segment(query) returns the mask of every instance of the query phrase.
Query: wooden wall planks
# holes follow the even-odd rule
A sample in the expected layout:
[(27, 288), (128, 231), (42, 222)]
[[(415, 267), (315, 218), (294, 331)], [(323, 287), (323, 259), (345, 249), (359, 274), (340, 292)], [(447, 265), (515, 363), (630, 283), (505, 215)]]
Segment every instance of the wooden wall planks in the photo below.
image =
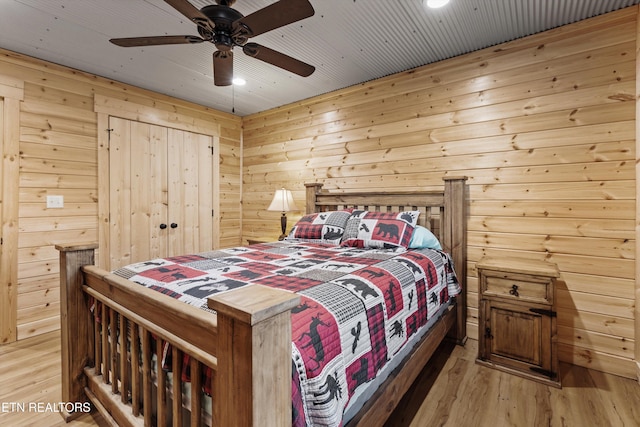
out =
[[(558, 264), (561, 274), (558, 292), (559, 353), (562, 360), (629, 377), (637, 375), (634, 361), (634, 302), (636, 267), (636, 161), (636, 71), (637, 7), (630, 8), (500, 45), (243, 118), (243, 238), (278, 237), (278, 214), (265, 211), (275, 189), (282, 187), (292, 190), (296, 200), (303, 205), (305, 182), (320, 181), (329, 189), (428, 189), (440, 187), (442, 175), (465, 175), (469, 177), (469, 334), (477, 333), (477, 283), (475, 262), (485, 255), (545, 259)], [(290, 225), (301, 216), (301, 212), (288, 215)]]
[[(16, 239), (7, 246), (15, 247), (17, 286), (8, 288), (4, 268), (0, 274), (0, 312), (8, 314), (0, 320), (0, 342), (24, 338), (59, 328), (58, 255), (52, 246), (58, 243), (98, 242), (98, 123), (94, 102), (107, 98), (124, 110), (132, 104), (139, 106), (136, 112), (142, 119), (150, 113), (166, 112), (159, 119), (178, 124), (181, 119), (193, 127), (215, 127), (220, 129), (221, 172), (220, 177), (220, 211), (221, 246), (240, 245), (240, 166), (241, 118), (200, 106), (4, 50), (0, 51), (0, 97), (13, 96), (23, 89), (24, 96), (20, 97), (19, 108), (10, 121), (19, 125), (19, 174), (10, 183), (16, 187), (3, 199), (3, 206), (15, 207), (18, 218)], [(46, 195), (64, 195), (64, 209), (47, 209), (45, 203)], [(8, 170), (9, 162), (5, 156), (1, 169)], [(3, 256), (10, 257), (9, 251), (5, 250)]]
[[(94, 109), (95, 94), (143, 106), (162, 110), (191, 118), (194, 123), (220, 124), (220, 246), (240, 245), (241, 239), (279, 236), (278, 214), (265, 211), (275, 189), (285, 186), (303, 206), (305, 182), (320, 181), (329, 189), (440, 189), (443, 175), (469, 175), (469, 333), (476, 333), (477, 302), (475, 262), (483, 256), (507, 254), (554, 261), (563, 272), (558, 288), (559, 347), (561, 360), (631, 377), (639, 373), (632, 360), (640, 353), (640, 344), (636, 341), (639, 307), (634, 307), (636, 272), (636, 173), (637, 113), (636, 104), (638, 8), (634, 7), (272, 110), (241, 118), (6, 51), (0, 51), (0, 93), (4, 99), (3, 114), (14, 124), (16, 112), (7, 113), (7, 103), (19, 108), (19, 179), (1, 181), (4, 239), (15, 239), (15, 249), (0, 251), (0, 260), (18, 259), (15, 273), (18, 286), (2, 287), (0, 339), (10, 341), (58, 328), (57, 255), (52, 249), (54, 243), (97, 241), (98, 197), (97, 143), (98, 123)], [(65, 209), (44, 209), (46, 194), (64, 194)], [(0, 271), (2, 284), (12, 283), (7, 269)], [(3, 174), (11, 173), (11, 164), (4, 158)], [(303, 213), (290, 214), (289, 225)]]

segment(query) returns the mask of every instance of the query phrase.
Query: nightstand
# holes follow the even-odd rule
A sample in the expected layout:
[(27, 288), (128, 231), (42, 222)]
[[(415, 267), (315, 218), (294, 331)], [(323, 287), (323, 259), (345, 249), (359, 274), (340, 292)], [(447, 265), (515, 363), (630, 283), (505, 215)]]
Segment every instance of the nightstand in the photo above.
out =
[(535, 260), (484, 258), (476, 264), (479, 282), (479, 350), (477, 363), (557, 387), (561, 387), (558, 369), (557, 334), (555, 303), (555, 279), (559, 277), (559, 271), (555, 264)]

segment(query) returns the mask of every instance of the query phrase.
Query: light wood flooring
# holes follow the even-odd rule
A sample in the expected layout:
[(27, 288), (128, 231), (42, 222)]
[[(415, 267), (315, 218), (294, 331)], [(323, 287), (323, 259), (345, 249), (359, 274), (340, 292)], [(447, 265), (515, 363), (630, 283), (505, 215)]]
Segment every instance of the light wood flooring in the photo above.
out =
[(414, 384), (411, 390), (400, 403), (386, 427), (430, 427), (435, 426), (458, 427), (539, 427), (543, 426), (560, 427), (640, 427), (640, 385), (636, 381), (572, 365), (561, 363), (562, 389), (555, 388), (476, 364), (477, 341), (469, 340), (464, 348), (448, 343), (442, 344), (434, 357), (435, 368), (424, 370)]
[(63, 420), (60, 414), (51, 410), (53, 405), (61, 401), (61, 388), (60, 384), (61, 366), (61, 343), (59, 331), (55, 331), (9, 344), (0, 347), (0, 426), (17, 427), (29, 426), (44, 427), (58, 427), (101, 426), (106, 425), (98, 416), (94, 417), (90, 414), (83, 415), (77, 420), (67, 424)]
[[(561, 363), (562, 390), (554, 388), (475, 364), (476, 342), (470, 340), (464, 348), (444, 343), (435, 359), (435, 368), (424, 371), (386, 425), (388, 427), (429, 427), (436, 426), (459, 427), (500, 427), (504, 426), (535, 427), (543, 426), (608, 427), (640, 427), (640, 386), (636, 381)], [(28, 411), (30, 402), (40, 402), (44, 405), (60, 401), (60, 337), (58, 331), (45, 334), (0, 347), (0, 426), (66, 426), (60, 415), (54, 412)], [(85, 415), (67, 426), (105, 426), (104, 421), (97, 416)], [(23, 411), (10, 409), (13, 404), (23, 404), (27, 410)]]

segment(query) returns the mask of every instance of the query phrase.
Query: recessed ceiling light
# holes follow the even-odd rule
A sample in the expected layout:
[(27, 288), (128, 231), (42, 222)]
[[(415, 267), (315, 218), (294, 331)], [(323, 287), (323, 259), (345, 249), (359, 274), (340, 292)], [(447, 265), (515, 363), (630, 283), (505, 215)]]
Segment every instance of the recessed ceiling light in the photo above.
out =
[(439, 8), (444, 6), (449, 3), (449, 0), (425, 0), (424, 3), (425, 4), (429, 7), (432, 8)]
[(246, 80), (245, 80), (242, 78), (234, 78), (232, 81), (233, 84), (238, 86), (242, 86), (246, 84)]

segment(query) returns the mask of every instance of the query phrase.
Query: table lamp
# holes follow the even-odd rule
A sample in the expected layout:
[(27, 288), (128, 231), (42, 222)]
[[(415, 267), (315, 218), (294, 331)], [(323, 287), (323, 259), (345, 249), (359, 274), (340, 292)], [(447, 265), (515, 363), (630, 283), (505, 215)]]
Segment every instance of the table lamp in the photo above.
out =
[(274, 195), (273, 199), (271, 203), (267, 209), (269, 211), (278, 211), (282, 213), (281, 220), (281, 230), (282, 234), (280, 235), (279, 240), (283, 240), (286, 236), (286, 231), (287, 221), (286, 212), (295, 211), (299, 210), (294, 201), (292, 196), (292, 192), (283, 188), (276, 191)]

